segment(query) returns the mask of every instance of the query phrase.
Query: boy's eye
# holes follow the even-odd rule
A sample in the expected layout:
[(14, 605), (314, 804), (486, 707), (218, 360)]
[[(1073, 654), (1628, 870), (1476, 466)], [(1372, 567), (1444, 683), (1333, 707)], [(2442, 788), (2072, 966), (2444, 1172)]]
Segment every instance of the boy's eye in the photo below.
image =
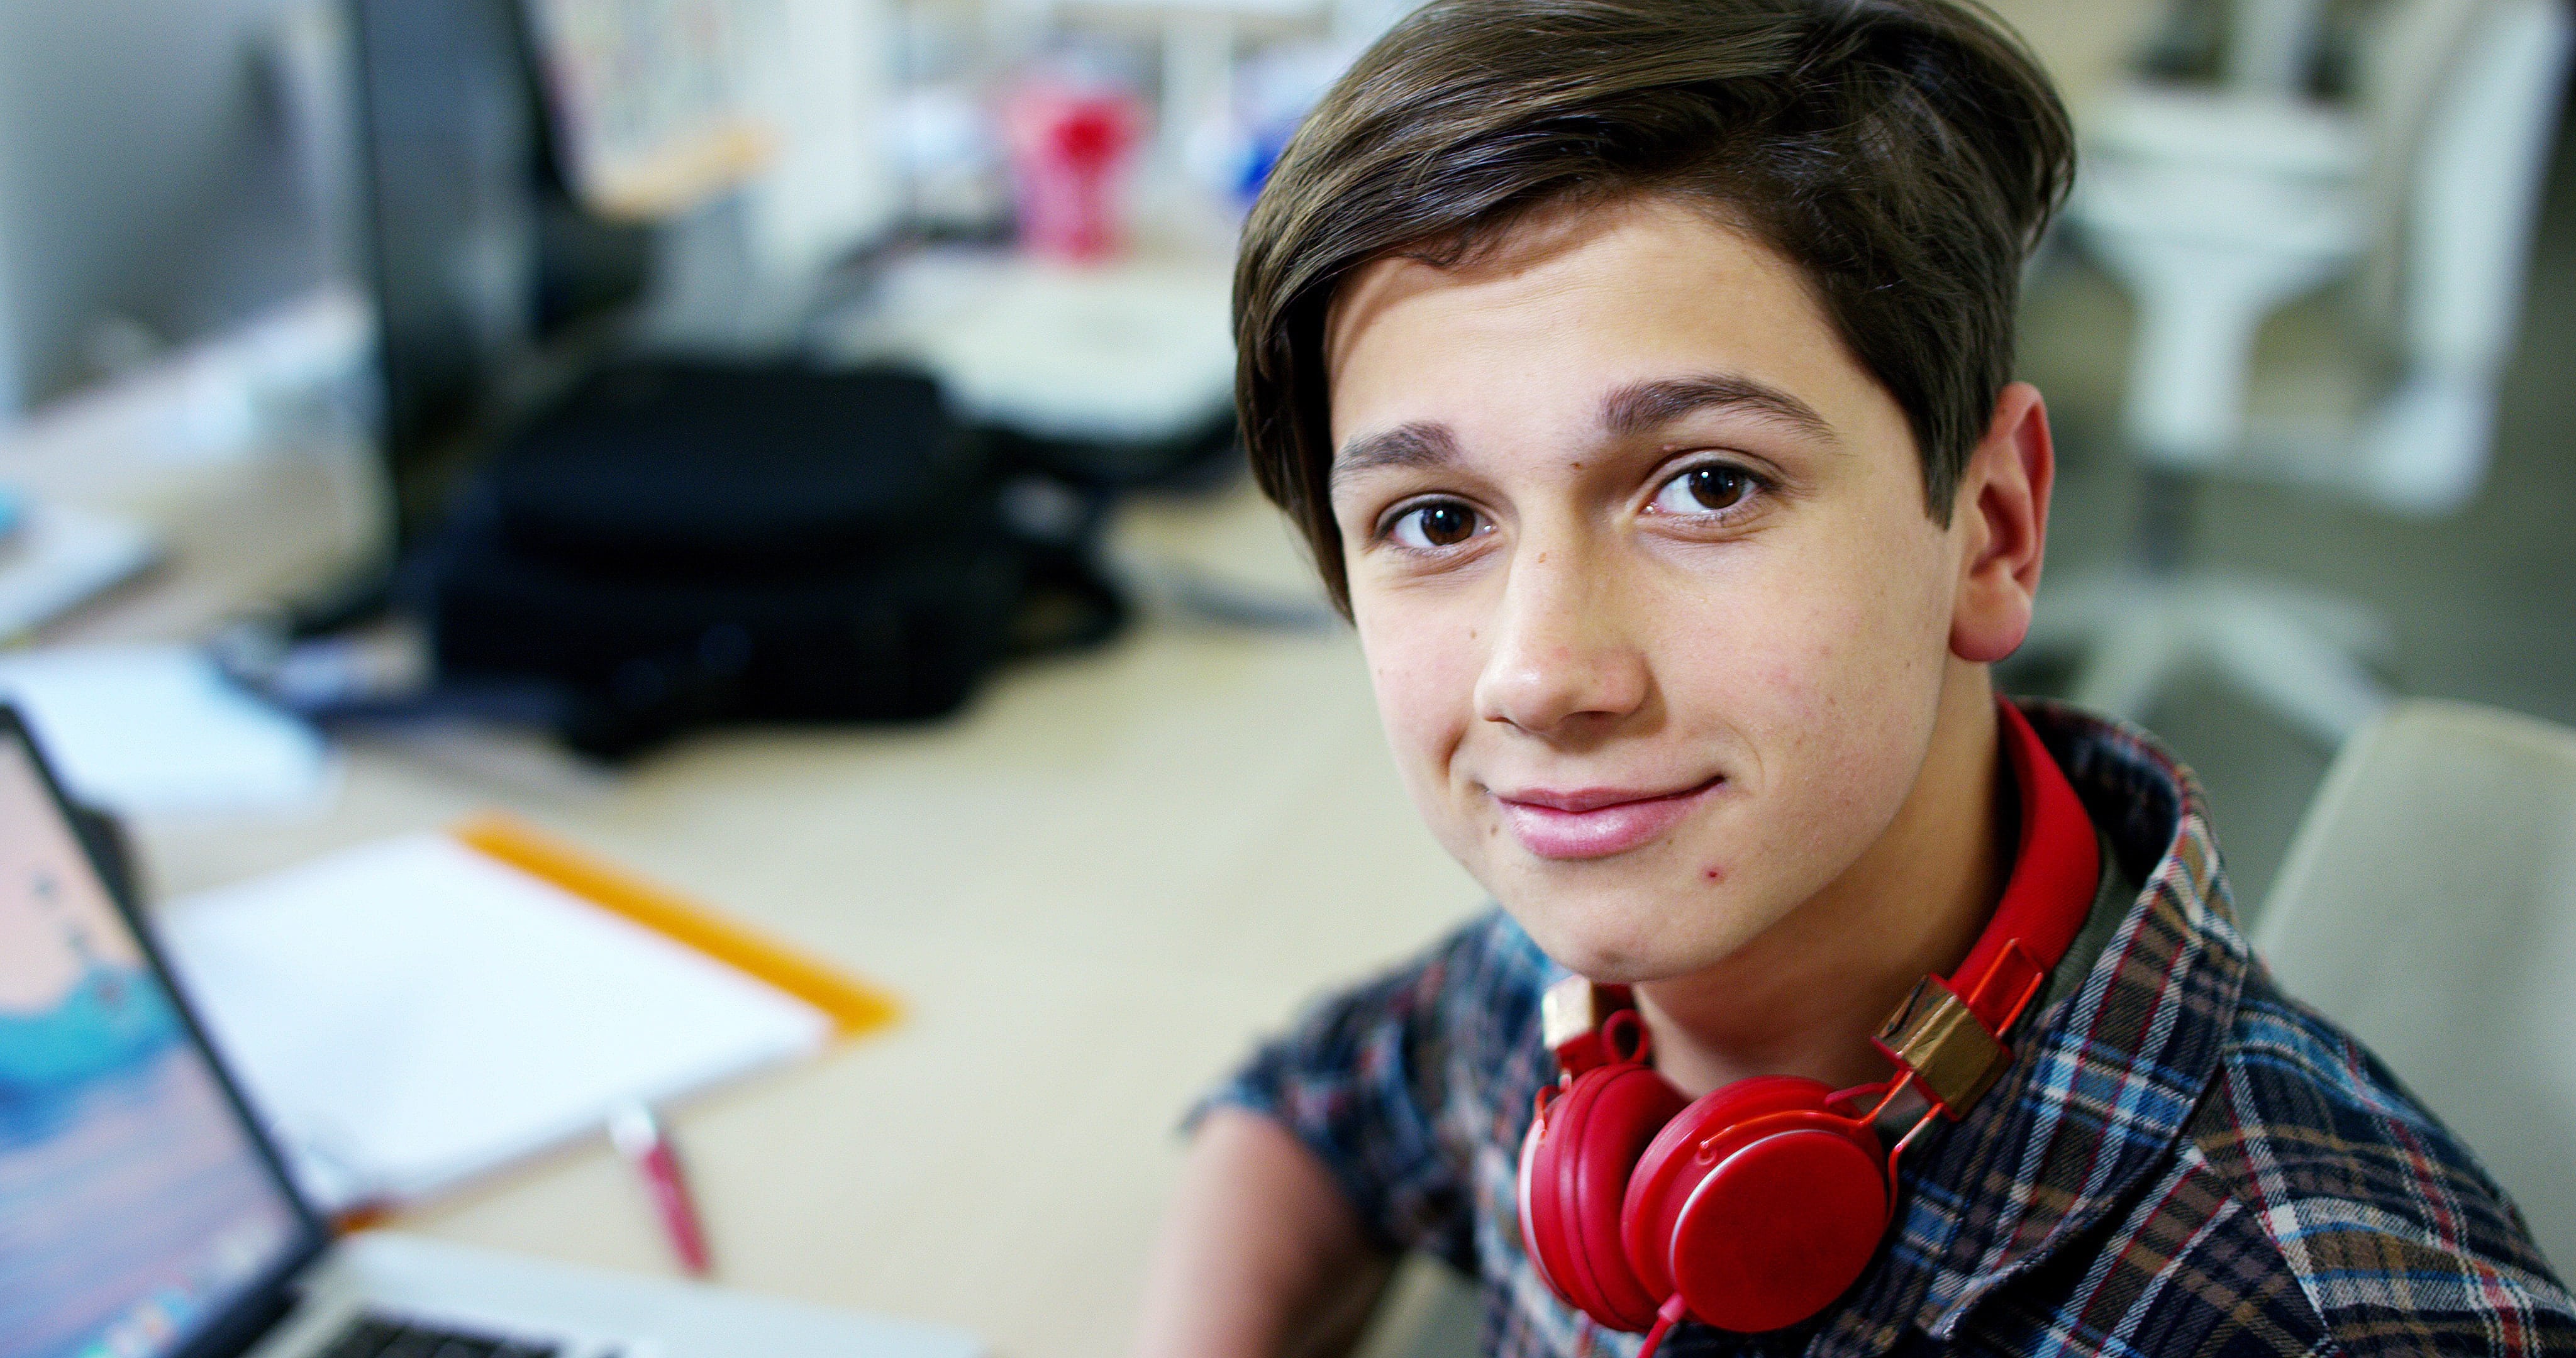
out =
[(1692, 468), (1674, 477), (1658, 490), (1651, 506), (1654, 510), (1668, 514), (1703, 515), (1733, 509), (1747, 499), (1757, 488), (1754, 477), (1743, 469), (1723, 464), (1712, 464)]
[(1390, 536), (1401, 546), (1418, 550), (1443, 548), (1458, 545), (1476, 534), (1481, 525), (1478, 513), (1468, 506), (1455, 502), (1435, 502), (1414, 508), (1402, 514), (1391, 527)]

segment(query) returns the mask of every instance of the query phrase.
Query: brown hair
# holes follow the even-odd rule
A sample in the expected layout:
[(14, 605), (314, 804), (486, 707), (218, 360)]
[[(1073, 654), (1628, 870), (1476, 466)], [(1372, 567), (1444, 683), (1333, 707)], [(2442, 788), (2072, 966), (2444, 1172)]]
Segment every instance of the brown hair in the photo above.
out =
[(1946, 525), (1959, 477), (2010, 374), (2020, 268), (2064, 197), (2073, 173), (2072, 135), (2062, 106), (2035, 61), (2000, 22), (1965, 0), (1435, 0), (1390, 31), (1343, 76), (1292, 139), (1247, 222), (1235, 283), (1239, 418), (1258, 482), (1304, 531), (1336, 605), (1348, 614), (1347, 579), (1327, 488), (1332, 454), (1322, 349), (1325, 315), (1340, 281), (1371, 260), (1401, 253), (1454, 264), (1543, 204), (1661, 194), (1707, 205), (1802, 268), (1846, 346), (1905, 411), (1921, 458), (1929, 514)]

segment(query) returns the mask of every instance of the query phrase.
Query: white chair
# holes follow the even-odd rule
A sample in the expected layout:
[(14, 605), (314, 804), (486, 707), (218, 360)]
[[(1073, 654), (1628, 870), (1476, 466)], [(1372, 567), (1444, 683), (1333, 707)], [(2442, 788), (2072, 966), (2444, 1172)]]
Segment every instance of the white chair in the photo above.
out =
[(2255, 943), (2288, 993), (2317, 1007), (2361, 1038), (2431, 1110), (2464, 1139), (2524, 1210), (2544, 1251), (2561, 1271), (2576, 1269), (2576, 731), (2506, 712), (2451, 702), (2411, 701), (2397, 705), (2343, 748), (2299, 830), (2287, 860), (2256, 922)]
[[(2542, 177), (2575, 25), (2560, 0), (2393, 0), (2377, 28), (2357, 106), (2322, 106), (2293, 92), (2299, 61), (2255, 44), (2309, 42), (2316, 19), (2306, 0), (2242, 0), (2230, 85), (2216, 89), (2137, 87), (2112, 95), (2088, 130), (2087, 160), (2069, 216), (2077, 238), (2128, 286), (2139, 311), (2122, 424), (2126, 443), (2167, 491), (2225, 469), (2283, 476), (2408, 514), (2445, 514), (2465, 504), (2484, 478), (2500, 377), (2510, 355)], [(2082, 652), (2075, 699), (2137, 720), (2184, 667), (2205, 664), (2331, 746), (2376, 714), (2387, 699), (2358, 658), (2385, 644), (2385, 628), (2367, 608), (2281, 583), (2175, 570), (2159, 553), (2183, 533), (2171, 494), (2150, 498), (2144, 565), (2054, 587), (2032, 634), (2033, 654)], [(2256, 335), (2265, 318), (2288, 301), (2379, 260), (2396, 281), (2382, 320), (2398, 362), (2395, 386), (2357, 425), (2248, 447), (2244, 400)]]

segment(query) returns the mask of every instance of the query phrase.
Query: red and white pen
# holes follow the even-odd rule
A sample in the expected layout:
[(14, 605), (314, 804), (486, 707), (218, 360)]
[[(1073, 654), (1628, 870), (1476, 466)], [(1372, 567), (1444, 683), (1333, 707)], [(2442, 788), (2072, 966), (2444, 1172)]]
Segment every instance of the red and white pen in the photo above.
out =
[(711, 1267), (703, 1226), (674, 1149), (653, 1112), (641, 1103), (632, 1103), (619, 1108), (611, 1117), (608, 1130), (612, 1144), (636, 1169), (653, 1196), (656, 1208), (680, 1265), (691, 1276), (706, 1277)]

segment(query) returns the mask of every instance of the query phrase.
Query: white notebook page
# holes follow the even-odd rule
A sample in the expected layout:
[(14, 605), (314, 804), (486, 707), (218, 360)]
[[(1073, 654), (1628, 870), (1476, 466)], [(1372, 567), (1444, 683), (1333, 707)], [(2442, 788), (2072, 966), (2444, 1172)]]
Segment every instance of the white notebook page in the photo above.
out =
[(439, 834), (422, 833), (349, 849), (264, 878), (176, 901), (162, 917), (173, 966), (254, 1105), (269, 1122), (309, 1192), (326, 1211), (380, 1198), (411, 1199), (598, 1127), (623, 1102), (664, 1100), (822, 1047), (832, 1026), (819, 1010), (750, 976)]

